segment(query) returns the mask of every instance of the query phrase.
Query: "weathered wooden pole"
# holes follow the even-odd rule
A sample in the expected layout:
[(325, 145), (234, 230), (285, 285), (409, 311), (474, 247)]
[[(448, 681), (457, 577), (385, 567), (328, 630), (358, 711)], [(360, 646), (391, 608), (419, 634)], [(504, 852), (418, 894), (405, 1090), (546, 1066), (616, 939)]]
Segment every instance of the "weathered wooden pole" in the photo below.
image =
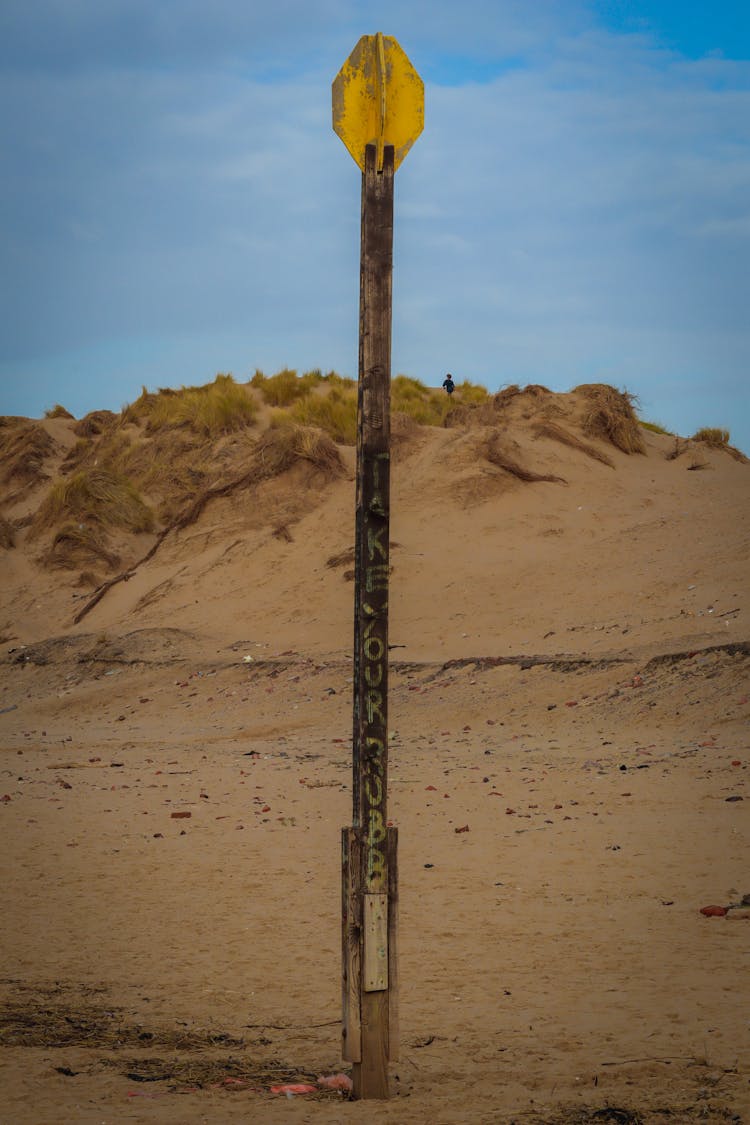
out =
[(377, 169), (377, 146), (368, 144), (362, 183), (358, 424), (355, 535), (354, 685), (353, 714), (353, 832), (359, 845), (350, 846), (360, 871), (353, 873), (362, 908), (358, 908), (361, 945), (359, 999), (361, 1059), (352, 1061), (355, 1096), (388, 1097), (388, 1062), (392, 1055), (389, 1032), (390, 1014), (398, 998), (390, 987), (389, 970), (395, 961), (395, 925), (388, 903), (389, 867), (395, 884), (395, 830), (391, 830), (392, 839), (389, 858), (387, 821), (389, 512), (390, 482), (390, 370), (393, 209), (393, 147), (385, 146), (382, 170)]
[(342, 831), (342, 996), (343, 1000), (342, 1055), (353, 1064), (354, 1095), (359, 1098), (388, 1098), (388, 1063), (398, 1057), (398, 964), (396, 943), (398, 903), (397, 830), (387, 825), (388, 739), (388, 619), (390, 479), (390, 393), (394, 171), (423, 127), (423, 84), (396, 41), (379, 35), (362, 37), (333, 84), (333, 124), (362, 170), (358, 415), (355, 526), (354, 671), (353, 704), (353, 826)]

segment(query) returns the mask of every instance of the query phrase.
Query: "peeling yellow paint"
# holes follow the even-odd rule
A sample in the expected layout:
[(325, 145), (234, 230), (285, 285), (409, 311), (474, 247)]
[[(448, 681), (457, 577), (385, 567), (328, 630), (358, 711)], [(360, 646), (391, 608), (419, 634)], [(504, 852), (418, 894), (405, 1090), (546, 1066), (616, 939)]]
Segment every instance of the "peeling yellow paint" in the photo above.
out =
[(382, 169), (382, 156), (384, 145), (394, 146), (394, 169), (398, 168), (424, 127), (424, 84), (399, 44), (394, 38), (378, 34), (362, 36), (334, 80), (332, 87), (333, 129), (341, 139), (360, 168), (364, 171), (366, 146), (371, 143), (377, 147), (378, 167)]

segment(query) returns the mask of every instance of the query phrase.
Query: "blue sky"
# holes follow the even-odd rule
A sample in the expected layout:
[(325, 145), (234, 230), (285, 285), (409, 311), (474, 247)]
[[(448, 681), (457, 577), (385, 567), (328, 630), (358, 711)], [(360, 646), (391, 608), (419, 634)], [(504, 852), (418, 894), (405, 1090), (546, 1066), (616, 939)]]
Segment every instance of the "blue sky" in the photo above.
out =
[(582, 382), (607, 381), (638, 395), (643, 415), (685, 435), (704, 425), (727, 426), (734, 442), (750, 453), (750, 8), (744, 0), (464, 0), (381, 1), (375, 25), (363, 0), (282, 0), (264, 6), (234, 0), (3, 0), (0, 10), (0, 412), (37, 416), (58, 401), (77, 415), (98, 407), (118, 409), (148, 387), (203, 383), (225, 370), (244, 380), (256, 370), (324, 368), (356, 376), (360, 172), (330, 127), (330, 83), (360, 35), (380, 30), (397, 38), (426, 82), (426, 129), (396, 174), (393, 369), (438, 386), (447, 370), (495, 389), (510, 382), (539, 382), (560, 391)]

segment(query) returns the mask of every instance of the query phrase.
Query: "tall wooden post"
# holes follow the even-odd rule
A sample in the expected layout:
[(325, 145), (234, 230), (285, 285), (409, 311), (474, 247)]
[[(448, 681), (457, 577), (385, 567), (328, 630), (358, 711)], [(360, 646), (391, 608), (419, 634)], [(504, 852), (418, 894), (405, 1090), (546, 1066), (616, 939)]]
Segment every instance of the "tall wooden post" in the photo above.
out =
[[(355, 1096), (388, 1097), (389, 1011), (396, 998), (389, 995), (389, 963), (396, 955), (389, 947), (387, 789), (388, 728), (388, 617), (390, 462), (390, 371), (393, 215), (393, 146), (384, 147), (382, 170), (378, 170), (376, 145), (367, 145), (362, 183), (359, 369), (355, 562), (353, 774), (353, 831), (358, 836), (356, 886), (361, 901), (357, 910), (360, 931), (359, 986), (360, 1059), (354, 1061)], [(395, 862), (395, 838), (390, 847)]]
[(394, 171), (423, 127), (423, 84), (395, 40), (378, 35), (362, 37), (332, 85), (334, 127), (362, 169), (358, 418), (356, 480), (353, 729), (353, 825), (342, 832), (342, 901), (343, 997), (342, 1055), (353, 1064), (354, 1095), (359, 1098), (388, 1098), (388, 1065), (398, 1054), (398, 963), (396, 946), (398, 905), (397, 830), (387, 825), (388, 748), (388, 622), (390, 478), (390, 389)]

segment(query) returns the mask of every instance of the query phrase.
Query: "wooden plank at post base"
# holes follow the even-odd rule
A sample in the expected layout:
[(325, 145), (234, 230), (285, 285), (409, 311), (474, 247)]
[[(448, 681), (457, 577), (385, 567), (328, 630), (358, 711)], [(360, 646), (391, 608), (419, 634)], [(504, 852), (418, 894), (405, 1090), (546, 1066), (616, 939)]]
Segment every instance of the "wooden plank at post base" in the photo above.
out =
[(398, 891), (398, 828), (388, 826), (386, 843), (388, 870), (388, 1058), (391, 1063), (399, 1061), (400, 1028), (399, 1023), (399, 978), (398, 933), (399, 898)]
[(342, 1058), (356, 1064), (362, 1059), (360, 998), (361, 950), (362, 921), (360, 913), (362, 897), (360, 886), (361, 860), (361, 847), (356, 828), (342, 828)]
[(363, 914), (364, 946), (363, 975), (363, 987), (366, 992), (388, 990), (388, 895), (379, 893), (373, 894), (368, 893), (363, 896), (364, 901)]
[(384, 990), (375, 992), (362, 992), (361, 1004), (362, 1061), (354, 1064), (352, 1073), (355, 1098), (384, 1099), (389, 1098), (389, 1085), (386, 1029), (388, 1020), (388, 992)]

